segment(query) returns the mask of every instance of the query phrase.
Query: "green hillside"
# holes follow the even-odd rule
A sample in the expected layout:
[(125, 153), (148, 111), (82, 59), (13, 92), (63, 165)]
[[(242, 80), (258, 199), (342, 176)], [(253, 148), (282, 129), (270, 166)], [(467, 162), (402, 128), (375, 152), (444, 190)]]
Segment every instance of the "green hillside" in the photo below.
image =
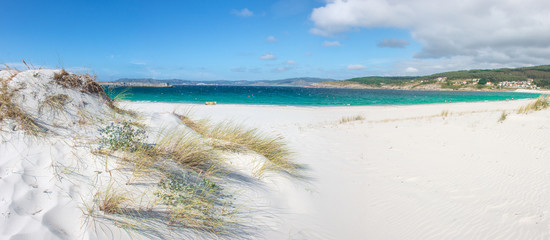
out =
[(487, 81), (497, 83), (504, 81), (525, 81), (528, 79), (534, 79), (533, 83), (540, 87), (546, 88), (550, 88), (550, 65), (542, 65), (540, 66), (517, 68), (508, 68), (485, 70), (467, 70), (441, 73), (425, 76), (392, 77), (380, 77), (376, 76), (348, 79), (347, 81), (355, 82), (372, 86), (379, 86), (384, 84), (395, 85), (399, 85), (408, 84), (412, 82), (435, 83), (438, 78), (445, 78), (450, 81), (459, 80), (464, 80), (479, 79), (483, 82)]

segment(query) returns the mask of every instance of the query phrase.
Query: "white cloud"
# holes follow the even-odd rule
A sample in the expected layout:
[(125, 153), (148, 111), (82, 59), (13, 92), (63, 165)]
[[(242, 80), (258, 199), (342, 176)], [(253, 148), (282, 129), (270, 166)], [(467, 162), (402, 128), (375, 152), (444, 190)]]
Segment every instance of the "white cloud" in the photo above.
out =
[(347, 66), (347, 69), (352, 70), (360, 70), (367, 69), (367, 67), (363, 65), (359, 64), (351, 64)]
[(130, 62), (131, 64), (136, 65), (147, 65), (147, 63), (143, 61), (140, 61), (134, 60)]
[(290, 68), (288, 67), (278, 67), (274, 69), (273, 68), (273, 72), (282, 72), (290, 70)]
[(289, 60), (285, 62), (286, 64), (291, 65), (295, 65), (296, 63), (296, 62), (292, 60)]
[(326, 47), (341, 46), (340, 42), (338, 41), (324, 41), (323, 46)]
[(232, 72), (245, 72), (248, 70), (244, 67), (238, 67), (230, 69)]
[(246, 8), (245, 8), (241, 10), (233, 10), (230, 12), (234, 15), (241, 17), (250, 17), (254, 15), (254, 13), (253, 12)]
[(278, 40), (273, 36), (268, 36), (266, 39), (267, 42), (277, 42)]
[(390, 39), (384, 39), (376, 45), (379, 47), (394, 48), (403, 48), (411, 43), (408, 42), (408, 41), (400, 39), (392, 38), (388, 38)]
[(276, 59), (275, 55), (274, 55), (270, 53), (267, 53), (261, 56), (260, 57), (261, 60), (274, 60)]
[(410, 73), (417, 73), (418, 71), (418, 69), (413, 67), (407, 67), (405, 71), (405, 72)]
[(418, 59), (456, 59), (456, 57), (466, 57), (471, 62), (483, 65), (490, 65), (497, 64), (518, 66), (528, 64), (547, 64), (550, 55), (550, 1), (530, 0), (519, 1), (515, 0), (475, 0), (451, 1), (429, 0), (418, 1), (400, 0), (329, 0), (325, 6), (314, 9), (310, 18), (315, 25), (310, 32), (318, 35), (330, 36), (359, 28), (397, 28), (409, 30), (413, 38), (422, 44), (422, 50), (414, 55)]

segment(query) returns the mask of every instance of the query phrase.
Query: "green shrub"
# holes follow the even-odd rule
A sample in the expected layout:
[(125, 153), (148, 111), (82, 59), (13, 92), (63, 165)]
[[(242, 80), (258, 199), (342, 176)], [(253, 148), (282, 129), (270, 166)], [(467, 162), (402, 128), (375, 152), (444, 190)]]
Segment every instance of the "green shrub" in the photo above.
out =
[(106, 147), (114, 151), (119, 150), (134, 151), (139, 147), (143, 145), (143, 142), (146, 138), (146, 132), (142, 129), (132, 125), (132, 123), (128, 121), (124, 121), (122, 122), (112, 123), (104, 128), (99, 129), (100, 135), (100, 148)]
[(193, 171), (178, 174), (174, 173), (170, 174), (166, 177), (158, 184), (159, 190), (155, 192), (155, 195), (160, 198), (163, 204), (167, 205), (171, 224), (179, 224), (190, 227), (201, 228), (211, 230), (219, 230), (227, 223), (227, 218), (234, 214), (231, 200), (231, 195), (225, 195), (222, 193), (223, 189), (214, 182)]

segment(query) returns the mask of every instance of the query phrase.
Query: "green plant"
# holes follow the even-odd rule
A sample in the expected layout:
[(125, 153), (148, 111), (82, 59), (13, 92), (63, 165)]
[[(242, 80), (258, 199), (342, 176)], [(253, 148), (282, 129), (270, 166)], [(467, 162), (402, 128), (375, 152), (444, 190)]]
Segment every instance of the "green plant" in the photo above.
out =
[(134, 151), (143, 144), (143, 142), (146, 138), (146, 133), (144, 129), (137, 127), (133, 125), (128, 121), (122, 121), (124, 122), (112, 123), (104, 128), (99, 128), (100, 136), (100, 148), (106, 147), (114, 151), (119, 150)]
[(160, 198), (162, 203), (167, 206), (169, 214), (170, 224), (175, 225), (180, 225), (214, 231), (221, 230), (235, 212), (231, 200), (232, 195), (225, 195), (221, 186), (199, 174), (191, 171), (187, 172), (184, 171), (180, 173), (173, 173), (169, 174), (157, 184), (159, 188), (154, 194)]

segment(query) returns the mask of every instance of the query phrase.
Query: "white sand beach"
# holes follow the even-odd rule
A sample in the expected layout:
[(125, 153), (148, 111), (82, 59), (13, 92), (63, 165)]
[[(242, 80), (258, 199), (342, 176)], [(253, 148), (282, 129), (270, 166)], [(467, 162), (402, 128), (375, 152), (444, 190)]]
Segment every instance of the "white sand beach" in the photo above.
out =
[[(137, 177), (132, 174), (132, 168), (111, 156), (97, 154), (98, 128), (128, 117), (110, 110), (99, 97), (89, 93), (67, 89), (52, 83), (53, 70), (34, 70), (17, 73), (0, 71), (0, 78), (11, 78), (7, 84), (15, 90), (16, 103), (48, 132), (40, 136), (29, 137), (12, 119), (3, 120), (0, 141), (0, 239), (322, 239), (550, 239), (550, 110), (533, 111), (527, 114), (518, 114), (517, 110), (534, 100), (394, 106), (316, 107), (234, 105), (207, 105), (138, 102), (120, 102), (118, 107), (135, 111), (138, 116), (131, 119), (144, 125), (151, 141), (162, 130), (188, 129), (176, 115), (184, 115), (194, 120), (209, 119), (213, 122), (232, 121), (271, 137), (281, 136), (291, 151), (293, 161), (301, 167), (300, 178), (276, 171), (269, 171), (260, 177), (256, 173), (257, 163), (266, 160), (254, 152), (222, 152), (225, 164), (233, 171), (219, 184), (231, 193), (239, 211), (239, 220), (223, 235), (163, 224), (163, 217), (150, 217), (154, 213), (162, 213), (163, 206), (153, 206), (153, 193), (159, 179), (155, 174)], [(142, 213), (129, 218), (123, 214), (110, 214), (100, 210), (101, 195), (110, 187), (121, 189), (131, 200), (125, 208)], [(42, 114), (38, 107), (47, 95), (68, 94), (71, 99), (64, 112), (54, 116)], [(360, 115), (363, 120), (353, 120)]]

